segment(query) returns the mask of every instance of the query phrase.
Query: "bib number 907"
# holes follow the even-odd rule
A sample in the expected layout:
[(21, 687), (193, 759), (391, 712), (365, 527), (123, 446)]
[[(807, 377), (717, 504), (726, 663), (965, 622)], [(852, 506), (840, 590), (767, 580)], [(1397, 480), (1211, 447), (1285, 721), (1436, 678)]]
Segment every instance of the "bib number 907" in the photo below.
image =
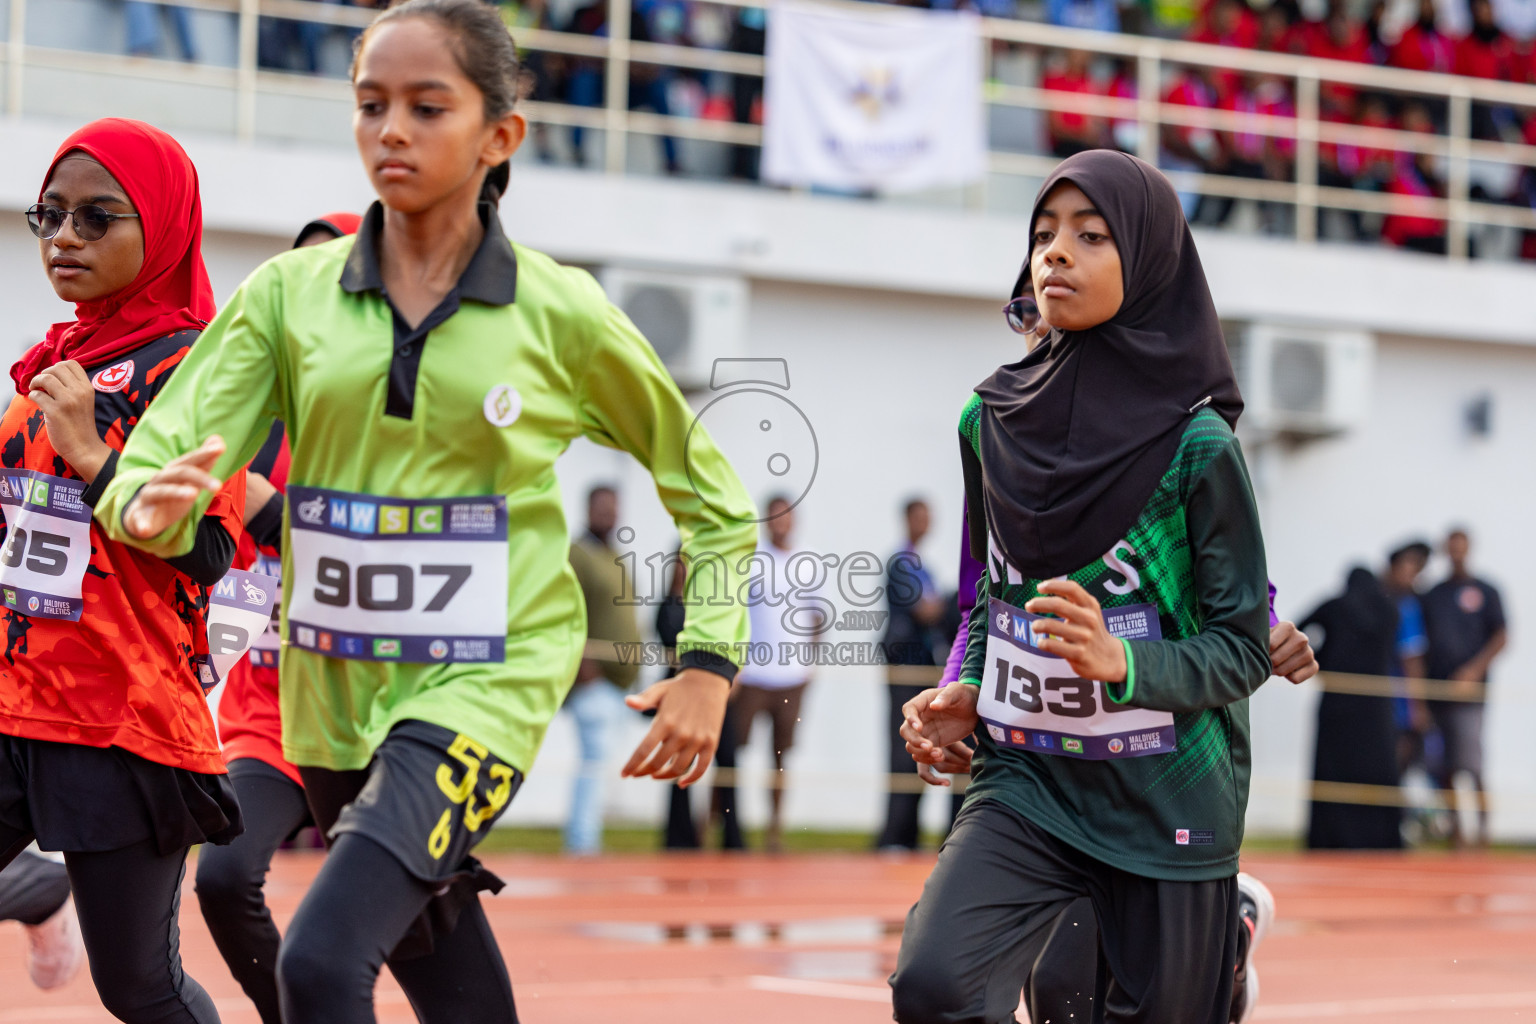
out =
[(395, 612), (412, 610), (415, 606), (419, 576), (423, 593), (431, 592), (422, 612), (440, 612), (445, 610), (472, 575), (472, 565), (429, 564), (416, 567), (406, 564), (365, 564), (354, 567), (345, 560), (323, 555), (317, 561), (313, 598), (318, 603), (339, 608), (356, 607), (365, 611)]

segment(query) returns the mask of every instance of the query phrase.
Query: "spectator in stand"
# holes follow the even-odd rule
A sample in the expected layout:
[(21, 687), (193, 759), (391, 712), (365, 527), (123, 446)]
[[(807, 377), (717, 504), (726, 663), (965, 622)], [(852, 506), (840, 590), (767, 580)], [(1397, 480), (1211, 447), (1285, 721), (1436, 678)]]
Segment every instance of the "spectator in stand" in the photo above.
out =
[[(1455, 775), (1464, 771), (1471, 776), (1478, 802), (1478, 846), (1488, 846), (1488, 803), (1483, 780), (1483, 725), (1486, 708), (1486, 687), (1491, 664), (1507, 644), (1507, 629), (1499, 590), (1471, 574), (1467, 565), (1470, 546), (1467, 531), (1458, 528), (1448, 535), (1444, 549), (1451, 563), (1450, 577), (1427, 592), (1422, 601), (1428, 640), (1427, 665), (1429, 678), (1457, 683), (1462, 701), (1428, 701), (1428, 710), (1442, 736), (1444, 752), (1438, 783), (1443, 790), (1451, 791)], [(1466, 845), (1458, 814), (1451, 814), (1451, 837), (1458, 847)]]
[[(1160, 163), (1166, 169), (1218, 173), (1222, 161), (1221, 146), (1216, 133), (1209, 129), (1181, 125), (1163, 124), (1161, 142), (1163, 151)], [(1214, 81), (1215, 72), (1206, 66), (1179, 67), (1163, 98), (1165, 103), (1212, 110), (1218, 107), (1219, 93)], [(1179, 196), (1186, 218), (1193, 222), (1205, 200), (1199, 194), (1180, 192)]]
[(1382, 24), (1387, 11), (1387, 0), (1374, 0), (1363, 23), (1367, 41), (1369, 62), (1384, 66), (1388, 61), (1390, 50), (1382, 31)]
[[(1311, 26), (1305, 37), (1305, 52), (1313, 58), (1359, 63), (1370, 62), (1370, 45), (1364, 25), (1350, 18), (1345, 0), (1329, 0), (1327, 14), (1323, 20)], [(1348, 113), (1354, 110), (1358, 101), (1358, 89), (1345, 83), (1324, 80), (1320, 85), (1320, 100), (1325, 114), (1343, 114), (1342, 120), (1348, 124)]]
[(1205, 16), (1189, 37), (1191, 41), (1250, 49), (1257, 47), (1260, 32), (1259, 17), (1241, 0), (1215, 0), (1208, 9)]
[[(528, 50), (520, 47), (521, 77), (518, 99), (540, 102), (555, 101), (566, 93), (567, 55), (536, 50)], [(549, 30), (553, 25), (547, 0), (503, 0), (496, 4), (503, 21), (519, 42), (522, 29)], [(539, 162), (552, 163), (553, 157), (547, 124), (535, 121), (528, 126)]]
[(1257, 48), (1265, 51), (1297, 55), (1305, 54), (1307, 50), (1306, 32), (1303, 28), (1299, 10), (1282, 0), (1277, 0), (1264, 10), (1260, 18)]
[[(1514, 81), (1521, 77), (1524, 70), (1516, 52), (1515, 42), (1496, 23), (1491, 0), (1471, 0), (1470, 9), (1472, 25), (1467, 35), (1456, 41), (1454, 51), (1454, 70), (1456, 74), (1493, 80)], [(1512, 136), (1519, 131), (1515, 113), (1509, 108), (1476, 103), (1472, 107), (1472, 128), (1474, 137), (1496, 141), (1503, 138), (1506, 127)]]
[(1111, 32), (1118, 32), (1120, 28), (1119, 8), (1115, 0), (1046, 0), (1047, 20), (1052, 24), (1068, 27)]
[(320, 72), (321, 49), (327, 26), (316, 22), (284, 18), (260, 17), (258, 23), (258, 65), (262, 68), (312, 74)]
[(1395, 67), (1411, 70), (1447, 73), (1452, 71), (1454, 63), (1454, 43), (1438, 28), (1435, 0), (1419, 0), (1417, 20), (1406, 28), (1396, 43), (1391, 47), (1388, 63)]
[(1482, 78), (1509, 81), (1516, 80), (1524, 71), (1517, 71), (1515, 41), (1497, 25), (1491, 0), (1471, 0), (1470, 9), (1472, 24), (1470, 32), (1454, 43), (1453, 66), (1455, 74)]
[(127, 37), (127, 51), (130, 56), (159, 57), (161, 41), (161, 17), (170, 19), (183, 62), (193, 62), (197, 59), (191, 33), (189, 13), (187, 8), (133, 0), (125, 0), (123, 7)]
[[(1536, 211), (1536, 167), (1525, 166), (1521, 170), (1511, 201), (1515, 205)], [(1536, 231), (1526, 230), (1521, 232), (1520, 258), (1524, 260), (1536, 260)], [(1536, 146), (1536, 113), (1525, 122), (1522, 140), (1527, 146)]]
[[(728, 48), (735, 52), (761, 55), (765, 52), (766, 34), (766, 11), (758, 6), (736, 9), (736, 20)], [(762, 124), (763, 77), (759, 76), (732, 75), (731, 94), (736, 123)], [(731, 177), (754, 182), (759, 176), (760, 146), (734, 146), (731, 155)]]
[[(1139, 92), (1137, 61), (1130, 58), (1117, 58), (1114, 63), (1114, 71), (1102, 90), (1104, 95), (1122, 100), (1137, 100)], [(1134, 117), (1116, 117), (1109, 120), (1107, 145), (1128, 153), (1136, 154), (1139, 144), (1139, 124)]]
[[(1252, 127), (1219, 135), (1221, 160), (1211, 168), (1216, 173), (1261, 180), (1290, 181), (1294, 167), (1295, 144), (1293, 139), (1267, 135)], [(1295, 110), (1285, 82), (1276, 76), (1249, 74), (1242, 76), (1238, 87), (1219, 100), (1219, 108), (1253, 119), (1261, 117), (1295, 117)], [(1203, 196), (1195, 220), (1216, 225), (1225, 224), (1236, 202), (1230, 197)], [(1271, 233), (1288, 234), (1286, 205), (1260, 201), (1259, 208), (1264, 230)]]
[[(1104, 145), (1104, 119), (1080, 113), (1053, 110), (1047, 116), (1047, 136), (1052, 153), (1059, 158), (1065, 158), (1079, 152)], [(1072, 50), (1048, 60), (1041, 87), (1049, 91), (1093, 96), (1097, 91), (1090, 75), (1090, 56), (1086, 51)]]
[[(1241, 0), (1215, 0), (1208, 10), (1201, 26), (1192, 34), (1191, 39), (1196, 42), (1248, 49), (1255, 49), (1259, 43), (1260, 26), (1258, 18), (1249, 6)], [(1232, 68), (1208, 68), (1204, 74), (1214, 91), (1214, 101), (1218, 102), (1238, 88), (1240, 74)]]
[[(667, 94), (668, 75), (653, 65), (635, 64), (630, 67), (628, 91), (628, 110), (647, 108), (662, 116), (671, 115)], [(567, 86), (567, 102), (575, 106), (596, 107), (604, 105), (606, 64), (598, 58), (579, 58), (573, 61)], [(607, 22), (608, 0), (592, 0), (572, 13), (566, 32), (605, 37), (609, 34)], [(637, 3), (632, 13), (630, 37), (633, 41), (653, 42), (649, 15), (653, 15), (660, 23), (669, 24), (674, 15), (660, 3), (643, 5)], [(682, 173), (676, 140), (669, 136), (661, 136), (665, 170), (670, 174)], [(575, 164), (585, 167), (584, 128), (572, 127), (571, 135)]]
[[(1431, 254), (1445, 255), (1447, 251), (1446, 223), (1441, 219), (1410, 212), (1394, 213), (1386, 217), (1383, 226), (1383, 237), (1394, 246)], [(1419, 197), (1445, 197), (1445, 185), (1435, 168), (1435, 158), (1429, 154), (1397, 152), (1393, 160), (1393, 173), (1385, 191), (1393, 195)], [(1405, 131), (1434, 134), (1433, 122), (1423, 104), (1411, 103), (1404, 110), (1401, 129)]]
[[(1319, 143), (1319, 184), (1325, 187), (1358, 189), (1365, 191), (1383, 191), (1393, 174), (1393, 154), (1389, 151), (1348, 143)], [(1323, 105), (1322, 119), (1332, 123), (1351, 124), (1359, 127), (1391, 129), (1395, 126), (1385, 99), (1378, 95), (1370, 94), (1346, 106), (1336, 101)], [(1364, 241), (1368, 238), (1363, 215), (1357, 210), (1344, 210), (1350, 241)], [(1323, 211), (1319, 210), (1319, 233), (1320, 237)]]

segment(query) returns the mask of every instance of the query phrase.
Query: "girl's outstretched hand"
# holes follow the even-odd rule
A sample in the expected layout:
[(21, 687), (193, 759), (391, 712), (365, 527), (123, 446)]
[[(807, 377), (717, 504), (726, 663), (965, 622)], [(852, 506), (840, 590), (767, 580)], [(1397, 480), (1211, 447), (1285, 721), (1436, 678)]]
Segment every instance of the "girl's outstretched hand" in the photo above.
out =
[(175, 459), (154, 475), (129, 503), (123, 512), (123, 525), (130, 536), (143, 541), (154, 537), (187, 515), (201, 492), (216, 492), (222, 484), (209, 471), (225, 450), (225, 444), (218, 435), (212, 435), (199, 448)]
[(1035, 615), (1054, 616), (1054, 621), (1035, 621), (1031, 628), (1039, 637), (1037, 646), (1042, 651), (1065, 659), (1076, 674), (1082, 678), (1112, 683), (1125, 682), (1128, 672), (1123, 644), (1106, 627), (1099, 602), (1078, 583), (1063, 578), (1042, 582), (1038, 589), (1045, 596), (1033, 598), (1024, 605), (1025, 610)]
[(622, 770), (623, 777), (648, 776), (658, 779), (679, 779), (679, 787), (687, 788), (702, 777), (712, 761), (720, 737), (730, 685), (722, 676), (704, 669), (687, 668), (670, 678), (662, 680), (641, 693), (627, 696), (625, 704), (637, 711), (657, 710), (652, 726)]
[(977, 711), (978, 687), (957, 682), (941, 688), (931, 688), (923, 691), (903, 705), (903, 722), (899, 731), (908, 752), (919, 765), (940, 765), (947, 760), (946, 748), (972, 734), (979, 722)]

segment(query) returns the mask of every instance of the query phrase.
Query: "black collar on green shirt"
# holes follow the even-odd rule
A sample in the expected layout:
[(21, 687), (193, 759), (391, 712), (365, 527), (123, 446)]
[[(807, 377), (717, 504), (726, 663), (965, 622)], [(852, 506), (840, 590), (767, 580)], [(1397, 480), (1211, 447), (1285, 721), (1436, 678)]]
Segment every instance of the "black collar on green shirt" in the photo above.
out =
[(409, 419), (413, 414), (417, 377), (428, 334), (457, 312), (463, 299), (504, 306), (515, 302), (517, 271), (516, 255), (503, 231), (494, 205), (480, 202), (478, 211), (484, 230), (482, 241), (456, 284), (433, 311), (412, 328), (395, 307), (384, 286), (379, 261), (379, 242), (383, 227), (383, 206), (375, 201), (363, 219), (339, 280), (342, 289), (352, 294), (376, 290), (391, 308), (393, 324), (392, 355), (384, 414)]
[[(516, 300), (517, 262), (513, 248), (503, 232), (496, 207), (482, 201), (478, 207), (478, 213), (485, 230), (481, 243), (457, 283), (458, 296), (493, 305), (510, 305)], [(345, 292), (356, 293), (371, 290), (385, 293), (379, 261), (379, 245), (382, 234), (384, 207), (376, 200), (365, 214), (342, 272), (340, 283)]]

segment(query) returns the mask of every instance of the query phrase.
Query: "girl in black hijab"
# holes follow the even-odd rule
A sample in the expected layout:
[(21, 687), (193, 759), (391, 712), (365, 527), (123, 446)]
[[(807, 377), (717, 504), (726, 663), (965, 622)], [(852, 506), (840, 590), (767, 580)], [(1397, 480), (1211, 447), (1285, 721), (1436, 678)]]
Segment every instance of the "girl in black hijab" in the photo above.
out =
[(909, 708), (903, 734), (921, 761), (938, 762), (946, 745), (975, 731), (978, 741), (966, 804), (907, 923), (892, 987), (897, 1021), (1011, 1021), (1020, 991), (1067, 906), (1087, 896), (1098, 924), (1099, 980), (1091, 1004), (1094, 1020), (1226, 1024), (1234, 1012), (1234, 971), (1252, 937), (1240, 924), (1236, 876), (1249, 776), (1247, 698), (1269, 675), (1266, 565), (1255, 503), (1233, 427), (1242, 407), (1205, 278), (1175, 192), (1159, 171), (1125, 154), (1097, 149), (1069, 158), (1044, 182), (1032, 215), (1029, 257), (1013, 295), (1030, 282), (1050, 334), (1042, 344), (980, 385), (961, 416), (961, 436), (974, 553), (985, 562), (960, 681)]

